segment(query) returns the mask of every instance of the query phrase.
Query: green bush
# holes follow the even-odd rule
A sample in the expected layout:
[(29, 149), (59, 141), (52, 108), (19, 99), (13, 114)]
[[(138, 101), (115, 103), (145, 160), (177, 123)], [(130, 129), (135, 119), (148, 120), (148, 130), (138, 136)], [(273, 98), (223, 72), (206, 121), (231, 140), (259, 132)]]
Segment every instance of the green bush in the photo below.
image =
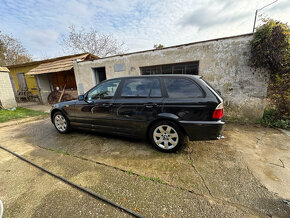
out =
[(290, 48), (290, 27), (287, 23), (283, 23), (272, 19), (261, 19), (264, 23), (262, 26), (258, 27), (256, 32), (254, 33), (253, 38), (250, 44), (251, 50), (251, 65), (257, 68), (263, 68), (268, 70), (270, 77), (268, 92), (269, 103), (271, 108), (276, 108), (278, 113), (276, 118), (283, 121), (283, 117), (289, 118), (290, 94)]
[(274, 109), (266, 109), (264, 112), (263, 118), (259, 121), (260, 124), (265, 125), (271, 127), (276, 127), (285, 129), (289, 129), (290, 127), (290, 119), (288, 118), (283, 119), (279, 119), (280, 116), (278, 111)]

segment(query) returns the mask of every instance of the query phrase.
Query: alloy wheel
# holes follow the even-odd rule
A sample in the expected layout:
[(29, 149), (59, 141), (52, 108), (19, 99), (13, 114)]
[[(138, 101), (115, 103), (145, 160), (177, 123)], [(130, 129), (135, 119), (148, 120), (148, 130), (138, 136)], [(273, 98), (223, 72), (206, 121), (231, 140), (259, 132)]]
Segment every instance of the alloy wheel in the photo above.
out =
[(168, 150), (169, 149), (173, 149), (178, 144), (179, 138), (177, 131), (172, 127), (168, 125), (161, 125), (157, 127), (156, 127), (153, 133), (153, 137), (154, 141), (160, 148)]
[(54, 122), (57, 129), (62, 132), (66, 131), (67, 127), (67, 123), (65, 117), (59, 114), (55, 116)]

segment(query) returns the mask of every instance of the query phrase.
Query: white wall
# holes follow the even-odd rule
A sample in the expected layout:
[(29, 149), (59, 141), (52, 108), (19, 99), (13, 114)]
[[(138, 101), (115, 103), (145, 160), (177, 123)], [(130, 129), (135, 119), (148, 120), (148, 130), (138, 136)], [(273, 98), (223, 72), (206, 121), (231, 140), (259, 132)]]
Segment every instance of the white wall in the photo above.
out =
[(0, 100), (2, 105), (5, 109), (10, 108), (17, 107), (17, 105), (14, 94), (12, 85), (10, 79), (9, 75), (9, 71), (0, 70)]
[[(262, 117), (265, 104), (265, 100), (267, 92), (268, 80), (268, 73), (263, 70), (249, 67), (249, 43), (252, 38), (252, 34), (238, 36), (220, 39), (167, 48), (159, 50), (153, 50), (125, 55), (122, 55), (90, 61), (80, 62), (74, 62), (74, 67), (78, 91), (81, 86), (85, 92), (95, 85), (95, 81), (93, 75), (93, 68), (100, 67), (105, 67), (106, 71), (107, 79), (117, 77), (132, 75), (140, 75), (140, 67), (147, 66), (176, 63), (194, 61), (199, 61), (199, 75), (201, 75), (217, 89), (220, 90), (225, 100), (226, 109), (225, 112), (227, 117), (233, 119), (253, 121)], [(125, 70), (121, 72), (114, 72), (114, 64), (125, 64)]]

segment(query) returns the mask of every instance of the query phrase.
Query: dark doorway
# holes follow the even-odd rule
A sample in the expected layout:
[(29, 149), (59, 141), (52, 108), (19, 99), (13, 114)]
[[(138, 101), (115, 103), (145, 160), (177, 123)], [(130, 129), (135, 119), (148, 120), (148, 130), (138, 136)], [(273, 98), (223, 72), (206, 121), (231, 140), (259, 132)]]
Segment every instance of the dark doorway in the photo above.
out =
[(105, 80), (106, 80), (106, 74), (105, 67), (101, 67), (99, 68), (94, 68), (94, 72), (96, 84), (97, 84)]

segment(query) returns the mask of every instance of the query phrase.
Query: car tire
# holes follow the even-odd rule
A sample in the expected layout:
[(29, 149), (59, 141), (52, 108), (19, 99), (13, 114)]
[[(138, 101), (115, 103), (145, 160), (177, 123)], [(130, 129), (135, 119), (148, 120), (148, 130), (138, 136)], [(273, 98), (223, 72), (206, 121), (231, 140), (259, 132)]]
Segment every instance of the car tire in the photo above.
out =
[(175, 152), (180, 149), (183, 145), (184, 144), (185, 136), (182, 130), (179, 126), (172, 122), (168, 121), (160, 121), (152, 125), (149, 131), (149, 137), (151, 142), (154, 146), (154, 147), (160, 151), (169, 153), (171, 152)]
[(70, 132), (71, 130), (71, 126), (69, 121), (66, 117), (62, 112), (58, 111), (53, 114), (53, 123), (55, 127), (59, 133), (66, 134)]

